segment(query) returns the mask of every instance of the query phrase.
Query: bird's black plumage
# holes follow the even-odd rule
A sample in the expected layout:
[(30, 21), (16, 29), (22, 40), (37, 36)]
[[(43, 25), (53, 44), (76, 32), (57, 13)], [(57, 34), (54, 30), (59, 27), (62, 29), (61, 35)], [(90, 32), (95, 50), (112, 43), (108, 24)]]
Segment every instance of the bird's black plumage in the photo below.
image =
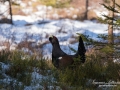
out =
[(60, 47), (58, 39), (54, 36), (50, 36), (52, 37), (49, 37), (49, 41), (51, 42), (52, 46), (52, 61), (53, 65), (57, 68), (63, 68), (73, 64), (74, 60), (74, 58), (76, 58), (80, 57), (80, 60), (83, 64), (85, 61), (85, 52), (86, 52), (83, 41), (80, 35), (79, 40), (79, 42), (78, 49), (75, 55), (69, 55), (62, 51)]
[(80, 59), (83, 64), (85, 61), (85, 54), (86, 50), (82, 39), (80, 35), (79, 37), (79, 43), (77, 53), (75, 55), (76, 57), (80, 56)]

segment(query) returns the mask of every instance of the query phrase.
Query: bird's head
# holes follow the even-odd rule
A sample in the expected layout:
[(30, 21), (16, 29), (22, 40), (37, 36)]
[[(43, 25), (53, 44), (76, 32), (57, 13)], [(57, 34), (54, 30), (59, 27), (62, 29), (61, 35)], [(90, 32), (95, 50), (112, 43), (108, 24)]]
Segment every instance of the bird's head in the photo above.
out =
[(59, 44), (57, 37), (56, 37), (52, 35), (49, 37), (49, 41), (52, 43), (50, 44)]

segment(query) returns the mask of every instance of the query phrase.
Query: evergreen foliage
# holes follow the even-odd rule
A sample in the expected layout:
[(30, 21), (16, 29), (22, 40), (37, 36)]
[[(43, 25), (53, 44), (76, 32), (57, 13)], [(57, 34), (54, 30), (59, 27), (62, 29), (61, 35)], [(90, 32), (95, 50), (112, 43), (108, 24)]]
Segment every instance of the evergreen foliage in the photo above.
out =
[[(111, 17), (107, 15), (102, 15), (106, 18), (104, 19), (98, 17), (98, 20), (102, 22), (102, 23), (109, 24), (113, 24), (108, 21), (111, 20), (115, 21), (113, 23), (114, 27), (117, 28), (115, 27), (119, 28), (120, 26), (120, 18), (118, 16), (112, 17)], [(110, 6), (105, 4), (100, 4), (104, 6), (104, 8), (105, 8), (110, 11), (114, 11), (112, 12), (119, 14), (120, 12), (120, 5), (116, 3), (115, 2), (115, 7)], [(110, 3), (110, 1), (108, 0), (109, 2), (106, 3)]]

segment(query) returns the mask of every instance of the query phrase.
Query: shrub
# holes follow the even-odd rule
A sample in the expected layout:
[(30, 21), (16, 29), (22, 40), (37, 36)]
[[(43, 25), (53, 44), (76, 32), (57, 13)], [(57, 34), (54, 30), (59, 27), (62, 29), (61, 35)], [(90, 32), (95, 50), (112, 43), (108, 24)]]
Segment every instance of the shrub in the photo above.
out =
[[(120, 59), (120, 58), (115, 56), (118, 56), (114, 54), (116, 52), (113, 47), (105, 45), (100, 46), (100, 49), (96, 49), (95, 47), (97, 47), (103, 43), (94, 42), (94, 41), (90, 39), (86, 40), (88, 39), (84, 37), (83, 39), (91, 42), (86, 44), (90, 45), (88, 44), (93, 44), (95, 46), (93, 52), (89, 54), (89, 52), (86, 56), (86, 62), (83, 64), (79, 62), (78, 62), (77, 58), (75, 61), (74, 59), (75, 67), (71, 66), (74, 68), (66, 68), (68, 69), (58, 71), (56, 77), (59, 83), (60, 82), (61, 82), (61, 86), (63, 86), (70, 89), (70, 90), (74, 89), (73, 90), (85, 89), (90, 90), (97, 89), (99, 85), (100, 84), (94, 84), (93, 81), (99, 82), (103, 82), (108, 83), (111, 81), (118, 82), (120, 81), (120, 63), (116, 62), (114, 62), (114, 58), (112, 57), (116, 57), (118, 59)], [(118, 84), (116, 88), (119, 88), (119, 86)], [(103, 89), (102, 86), (101, 89)], [(112, 88), (113, 87), (109, 88), (112, 89)], [(112, 56), (111, 54), (112, 52)]]

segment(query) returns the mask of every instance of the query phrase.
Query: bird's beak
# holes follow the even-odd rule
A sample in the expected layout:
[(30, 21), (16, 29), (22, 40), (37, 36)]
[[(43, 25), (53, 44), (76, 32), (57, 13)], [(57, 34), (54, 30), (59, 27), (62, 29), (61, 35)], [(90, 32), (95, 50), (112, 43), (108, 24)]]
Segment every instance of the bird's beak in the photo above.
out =
[(49, 38), (53, 38), (53, 35), (50, 35)]
[(49, 41), (52, 42), (53, 36), (54, 35), (50, 35), (49, 37)]

